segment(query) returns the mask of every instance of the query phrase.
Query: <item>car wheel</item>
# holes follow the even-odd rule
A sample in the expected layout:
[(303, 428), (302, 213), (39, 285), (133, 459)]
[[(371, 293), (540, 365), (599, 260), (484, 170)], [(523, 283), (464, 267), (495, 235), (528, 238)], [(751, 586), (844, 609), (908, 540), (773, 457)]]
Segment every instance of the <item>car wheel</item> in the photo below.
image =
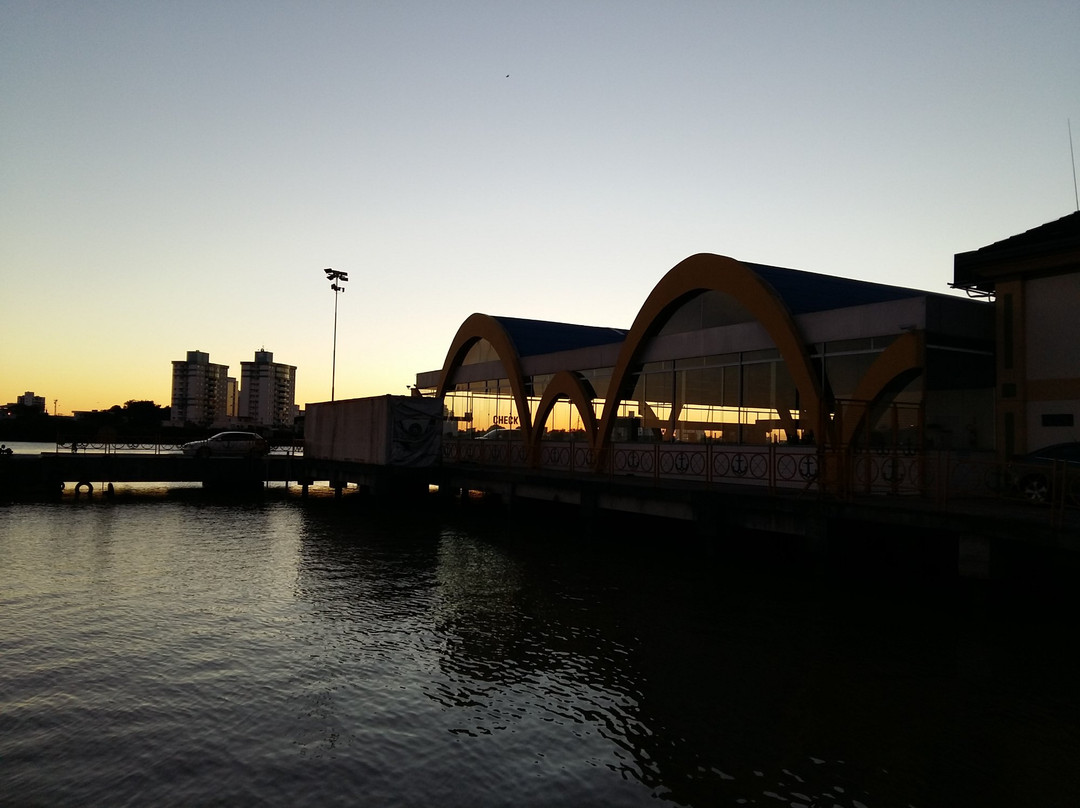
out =
[(1044, 475), (1038, 474), (1034, 474), (1022, 479), (1020, 486), (1020, 491), (1025, 500), (1034, 504), (1043, 504), (1049, 501), (1050, 497), (1050, 489), (1048, 480)]
[(208, 447), (202, 447), (197, 450), (195, 457), (202, 459), (210, 457), (210, 451)]

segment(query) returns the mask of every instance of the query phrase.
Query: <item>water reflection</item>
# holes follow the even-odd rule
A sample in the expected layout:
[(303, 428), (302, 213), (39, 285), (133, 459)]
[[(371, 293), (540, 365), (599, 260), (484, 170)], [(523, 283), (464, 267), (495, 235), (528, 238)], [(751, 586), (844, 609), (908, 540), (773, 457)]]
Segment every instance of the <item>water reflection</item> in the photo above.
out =
[[(686, 805), (782, 803), (797, 805), (1021, 804), (1061, 804), (1077, 783), (1072, 773), (1062, 779), (1063, 748), (1078, 751), (1076, 704), (1068, 681), (1080, 671), (1050, 629), (1013, 612), (990, 612), (952, 588), (936, 593), (894, 584), (888, 586), (726, 566), (721, 562), (638, 546), (541, 541), (538, 535), (487, 540), (449, 531), (440, 542), (438, 631), (445, 636), (441, 680), (433, 680), (425, 692), (455, 713), (452, 731), (466, 735), (511, 734), (543, 722), (551, 725), (545, 748), (572, 748), (575, 761), (606, 767), (671, 801)], [(1008, 694), (1006, 710), (999, 689), (1021, 672), (1053, 687)]]
[(635, 525), (602, 540), (572, 533), (554, 539), (526, 518), (510, 522), (431, 512), (388, 512), (333, 500), (230, 502), (171, 496), (14, 507), (0, 511), (0, 547), (6, 570), (0, 597), (0, 758), (28, 803), (329, 805), (370, 804), (509, 805), (690, 805), (893, 806), (1070, 804), (1079, 784), (1080, 710), (1069, 613), (1039, 613), (969, 597), (951, 585), (936, 591), (809, 574), (802, 569), (739, 562)]

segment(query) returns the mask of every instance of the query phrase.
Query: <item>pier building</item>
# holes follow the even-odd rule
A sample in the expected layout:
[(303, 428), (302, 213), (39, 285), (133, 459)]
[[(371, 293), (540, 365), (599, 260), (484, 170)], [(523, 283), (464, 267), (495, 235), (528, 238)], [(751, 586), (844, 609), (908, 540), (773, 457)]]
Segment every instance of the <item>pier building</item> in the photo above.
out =
[(684, 259), (660, 279), (628, 328), (611, 328), (479, 314), (468, 316), (453, 337), (441, 368), (416, 375), (418, 390), (443, 399), (451, 437), (497, 437), (520, 441), (525, 455), (535, 463), (545, 439), (579, 440), (599, 468), (613, 445), (625, 442), (762, 445), (814, 445), (825, 448), (992, 449), (994, 438), (994, 308), (987, 301), (746, 262), (715, 254), (697, 254)]
[(1001, 457), (1007, 458), (1052, 444), (1080, 440), (1080, 350), (1080, 317), (1076, 316), (1080, 297), (1080, 211), (984, 247), (955, 255), (953, 286), (996, 301), (996, 439)]

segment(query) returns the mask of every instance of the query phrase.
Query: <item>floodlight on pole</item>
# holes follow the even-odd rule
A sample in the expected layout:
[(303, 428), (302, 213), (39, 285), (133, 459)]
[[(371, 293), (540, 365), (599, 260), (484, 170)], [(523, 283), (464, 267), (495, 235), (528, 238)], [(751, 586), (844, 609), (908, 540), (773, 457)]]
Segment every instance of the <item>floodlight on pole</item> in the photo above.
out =
[(348, 276), (346, 272), (334, 270), (327, 267), (324, 271), (329, 281), (331, 281), (331, 288), (334, 292), (334, 317), (333, 340), (332, 367), (331, 397), (331, 401), (335, 401), (336, 359), (336, 343), (337, 319), (338, 293), (345, 292), (344, 283), (348, 281)]

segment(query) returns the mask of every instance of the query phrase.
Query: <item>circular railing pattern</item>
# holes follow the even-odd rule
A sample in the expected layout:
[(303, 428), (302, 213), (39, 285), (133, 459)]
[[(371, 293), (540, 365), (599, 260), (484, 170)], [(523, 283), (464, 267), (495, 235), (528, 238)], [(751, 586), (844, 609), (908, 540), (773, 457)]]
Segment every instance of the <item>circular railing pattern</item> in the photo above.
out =
[(766, 479), (769, 475), (770, 462), (767, 454), (736, 451), (724, 451), (713, 454), (712, 462), (713, 478), (753, 479), (757, 480)]
[(481, 458), (481, 451), (479, 446), (470, 441), (458, 441), (459, 459), (466, 462), (479, 462)]
[(569, 447), (559, 446), (546, 446), (542, 446), (541, 459), (541, 463), (546, 467), (565, 468), (570, 466), (571, 454)]
[(659, 473), (667, 475), (692, 476), (704, 476), (706, 469), (706, 459), (705, 452), (698, 450), (679, 450), (677, 451), (661, 451), (659, 455)]
[(776, 467), (776, 472), (779, 479), (786, 480), (793, 480), (798, 472), (798, 464), (795, 458), (789, 455), (782, 455), (777, 458)]
[(879, 475), (879, 468), (878, 464), (874, 462), (874, 459), (868, 456), (858, 456), (854, 458), (853, 467), (853, 478), (856, 483), (861, 486), (870, 486), (876, 481)]
[(750, 456), (750, 477), (757, 479), (762, 479), (767, 478), (770, 464), (768, 456), (763, 454), (755, 454)]
[(590, 448), (574, 447), (574, 462), (575, 468), (591, 468), (594, 461), (594, 453)]
[(617, 472), (636, 474), (651, 474), (654, 468), (654, 455), (652, 450), (628, 449), (617, 449), (614, 456), (614, 467)]
[(897, 456), (887, 456), (866, 454), (855, 456), (853, 462), (853, 479), (856, 486), (866, 489), (877, 487), (892, 490), (916, 490), (922, 482), (922, 475), (919, 458), (911, 455)]

